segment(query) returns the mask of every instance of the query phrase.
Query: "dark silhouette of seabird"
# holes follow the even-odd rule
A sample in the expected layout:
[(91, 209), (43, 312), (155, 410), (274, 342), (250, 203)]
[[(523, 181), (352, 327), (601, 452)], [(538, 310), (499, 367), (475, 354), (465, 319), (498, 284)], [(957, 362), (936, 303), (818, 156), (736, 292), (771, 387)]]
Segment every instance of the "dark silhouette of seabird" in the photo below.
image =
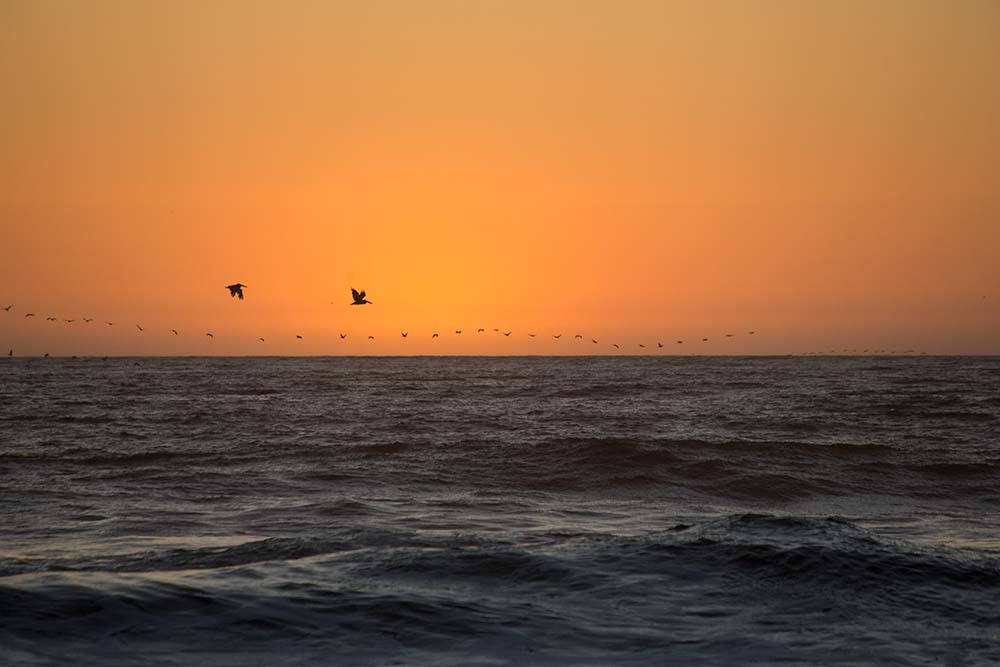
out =
[(639, 344), (640, 349), (641, 348), (645, 348), (645, 345), (643, 344)]
[(43, 357), (46, 358), (48, 358), (50, 356), (49, 353), (44, 353)]
[(750, 335), (754, 335), (755, 333), (755, 331), (749, 331), (748, 334)]
[(502, 333), (505, 337), (509, 337), (512, 333), (512, 331), (506, 331)]
[(710, 339), (706, 338), (704, 338), (703, 337), (702, 342), (706, 342)]
[(733, 337), (733, 335), (732, 333), (729, 333), (725, 334), (725, 337)]
[(536, 337), (536, 334), (532, 333), (529, 333), (528, 336), (532, 338)]
[(105, 321), (105, 324), (108, 326), (113, 326), (114, 324), (114, 323), (109, 321)]
[(179, 335), (177, 330), (175, 329), (171, 329), (172, 333), (176, 336)]
[(263, 337), (259, 337), (259, 341), (261, 342), (265, 342), (265, 339)]
[(35, 317), (35, 314), (33, 313), (26, 313), (24, 317), (26, 318)]
[(9, 351), (7, 356), (10, 357), (14, 356), (13, 355), (13, 350), (12, 347)]
[(347, 334), (343, 333), (340, 333), (339, 336), (341, 340), (343, 340), (347, 338)]
[(583, 336), (579, 334), (576, 334), (574, 337), (574, 339), (583, 339)]
[(456, 329), (455, 334), (458, 335), (462, 334), (462, 330), (457, 330)]
[(214, 338), (214, 334), (207, 332), (205, 335), (208, 337), (215, 339)]
[(9, 311), (12, 309), (13, 305), (12, 303), (4, 308), (5, 311)]
[(369, 335), (368, 338), (369, 341), (371, 341), (375, 339), (376, 338), (372, 335)]
[(677, 344), (683, 344), (684, 342), (683, 340), (679, 340), (675, 342), (677, 342)]
[(617, 344), (613, 344), (613, 347), (616, 349), (620, 349), (619, 345)]
[(92, 318), (83, 318), (83, 321), (86, 323), (91, 323), (95, 320)]
[(402, 338), (406, 338), (408, 336), (408, 332), (401, 332), (401, 336)]
[(58, 318), (54, 317), (46, 317), (46, 321), (57, 321)]
[(592, 339), (592, 343), (595, 344), (599, 343), (598, 342), (598, 340), (596, 339)]
[(439, 334), (437, 333), (433, 333), (431, 337), (434, 338), (438, 338), (439, 336)]
[(67, 323), (72, 323), (76, 321), (75, 319), (65, 319), (64, 321)]
[(296, 339), (301, 340), (303, 339), (303, 336), (301, 335), (296, 335)]
[(237, 284), (228, 285), (224, 287), (230, 291), (231, 297), (237, 297), (237, 295), (240, 300), (244, 300), (243, 288), (248, 286), (241, 283), (235, 283)]
[(560, 339), (562, 334), (557, 334), (559, 335), (553, 335), (553, 338), (557, 340)]
[(483, 328), (479, 328), (477, 331), (477, 333), (480, 333), (485, 332), (485, 329)]
[(137, 329), (141, 332), (145, 331), (143, 330), (145, 329), (141, 326), (137, 324), (136, 325)]
[(657, 344), (658, 348), (663, 348), (663, 346), (662, 342), (658, 342)]
[(360, 292), (353, 288), (351, 288), (352, 296), (354, 301), (349, 305), (359, 305), (372, 304), (374, 303), (369, 301), (365, 298), (367, 293), (363, 290)]

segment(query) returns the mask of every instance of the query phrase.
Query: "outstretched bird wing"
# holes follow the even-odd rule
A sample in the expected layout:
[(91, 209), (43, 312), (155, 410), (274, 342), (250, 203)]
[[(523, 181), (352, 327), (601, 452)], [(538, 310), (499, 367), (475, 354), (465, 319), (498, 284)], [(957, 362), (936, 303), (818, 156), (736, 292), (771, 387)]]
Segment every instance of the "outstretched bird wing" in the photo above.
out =
[(364, 298), (364, 294), (363, 293), (359, 293), (356, 289), (352, 288), (351, 287), (352, 296), (354, 301), (359, 301)]

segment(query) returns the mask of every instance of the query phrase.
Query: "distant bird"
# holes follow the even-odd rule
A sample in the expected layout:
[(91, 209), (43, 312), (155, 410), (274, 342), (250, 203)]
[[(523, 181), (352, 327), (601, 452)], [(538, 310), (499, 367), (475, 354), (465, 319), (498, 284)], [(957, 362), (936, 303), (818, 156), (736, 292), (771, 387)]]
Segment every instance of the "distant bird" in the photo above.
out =
[(113, 326), (114, 324), (114, 323), (109, 321), (105, 321), (105, 324), (108, 326)]
[(677, 342), (677, 344), (683, 344), (684, 342), (683, 340), (679, 340), (675, 342)]
[(46, 321), (57, 321), (58, 318), (54, 317), (46, 317)]
[(347, 338), (347, 334), (343, 333), (340, 333), (339, 336), (341, 340), (343, 340)]
[(643, 344), (639, 344), (640, 349), (641, 348), (645, 348), (645, 345)]
[(12, 309), (13, 305), (14, 304), (10, 304), (3, 309), (5, 311), (9, 311)]
[(725, 334), (725, 337), (733, 337), (733, 334), (729, 333)]
[(748, 334), (750, 335), (754, 335), (755, 333), (755, 331), (749, 331)]
[(145, 329), (141, 326), (137, 324), (136, 325), (137, 329), (141, 332), (145, 331), (143, 330)]
[(91, 323), (95, 320), (92, 318), (83, 318), (83, 321), (86, 323)]
[(595, 344), (599, 343), (598, 342), (598, 340), (596, 339), (592, 339), (592, 343)]
[(265, 339), (263, 337), (259, 337), (259, 341), (264, 342), (265, 342)]
[(579, 334), (576, 334), (574, 337), (574, 339), (583, 339), (583, 336)]
[(301, 340), (303, 339), (303, 336), (301, 335), (296, 335), (296, 339)]
[(456, 329), (455, 334), (458, 335), (462, 334), (462, 330), (457, 330)]
[(408, 332), (401, 332), (401, 336), (402, 338), (406, 338), (408, 336)]
[(483, 328), (479, 328), (477, 331), (477, 333), (480, 333), (485, 332), (485, 329)]
[(214, 338), (214, 334), (207, 332), (205, 335), (208, 337), (215, 339)]
[(75, 319), (65, 319), (64, 321), (67, 323), (72, 323), (76, 321)]
[(706, 338), (704, 338), (703, 337), (702, 342), (706, 342), (710, 339)]
[(175, 336), (179, 335), (177, 330), (175, 329), (171, 329), (171, 330)]
[(35, 317), (35, 314), (33, 313), (26, 313), (24, 317), (26, 318)]
[(509, 337), (512, 333), (512, 331), (505, 331), (507, 332), (503, 332), (503, 334), (505, 337)]
[(375, 339), (376, 338), (372, 335), (369, 335), (368, 338), (369, 341), (371, 341)]
[(432, 335), (432, 339), (434, 338), (438, 338), (439, 336), (439, 334), (437, 333), (433, 333)]
[(658, 348), (663, 348), (663, 346), (662, 342), (658, 342), (657, 344)]
[(559, 335), (553, 335), (553, 338), (557, 340), (560, 339), (562, 334), (557, 334)]
[(494, 328), (493, 330), (494, 332), (498, 332), (500, 331), (499, 328)]
[(532, 338), (536, 337), (536, 334), (532, 333), (529, 333), (528, 336)]
[(240, 300), (244, 300), (243, 288), (248, 287), (248, 286), (241, 283), (235, 283), (237, 284), (227, 285), (225, 288), (229, 290), (232, 297), (238, 297)]
[(374, 303), (369, 301), (365, 298), (367, 293), (363, 290), (360, 292), (353, 288), (351, 288), (353, 298), (353, 302), (349, 305), (360, 305), (371, 304)]
[(616, 349), (620, 349), (618, 344), (613, 344), (613, 347)]

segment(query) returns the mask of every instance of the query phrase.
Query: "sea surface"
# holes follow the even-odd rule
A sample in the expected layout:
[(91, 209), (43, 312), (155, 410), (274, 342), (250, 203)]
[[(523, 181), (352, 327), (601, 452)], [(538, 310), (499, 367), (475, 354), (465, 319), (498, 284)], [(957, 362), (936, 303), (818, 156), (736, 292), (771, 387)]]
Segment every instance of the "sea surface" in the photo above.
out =
[(530, 358), (215, 358), (13, 359), (0, 361), (0, 665), (132, 665), (1000, 665), (1000, 358), (801, 358)]

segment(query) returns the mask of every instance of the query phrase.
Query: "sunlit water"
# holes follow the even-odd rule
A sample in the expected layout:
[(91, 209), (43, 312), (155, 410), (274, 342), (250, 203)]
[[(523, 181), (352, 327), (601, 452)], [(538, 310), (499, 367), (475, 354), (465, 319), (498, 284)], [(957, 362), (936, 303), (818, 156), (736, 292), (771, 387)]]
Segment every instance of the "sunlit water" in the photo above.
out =
[(1000, 664), (1000, 358), (725, 358), (17, 359), (0, 361), (0, 665), (378, 665), (382, 664), (487, 665)]

